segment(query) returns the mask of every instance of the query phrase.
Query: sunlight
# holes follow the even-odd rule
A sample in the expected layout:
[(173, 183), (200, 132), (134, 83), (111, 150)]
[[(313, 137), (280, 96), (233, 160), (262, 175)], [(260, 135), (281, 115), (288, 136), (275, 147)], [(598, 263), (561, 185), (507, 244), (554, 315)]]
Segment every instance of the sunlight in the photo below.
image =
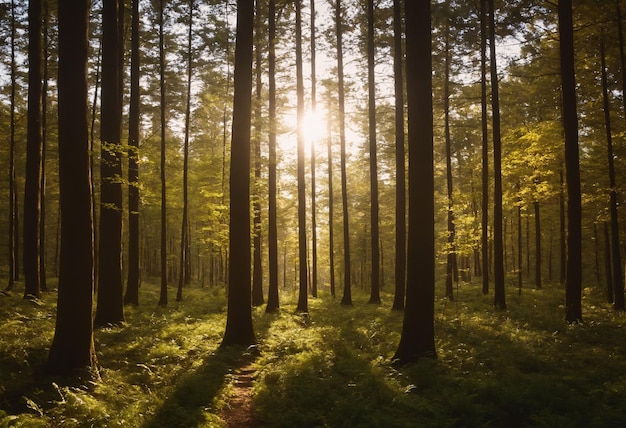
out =
[[(317, 141), (325, 140), (327, 133), (327, 126), (326, 109), (319, 108), (315, 111), (308, 109), (305, 113), (302, 124), (303, 128), (303, 133), (305, 140), (305, 153), (307, 157), (310, 155), (311, 149)], [(290, 132), (282, 137), (279, 142), (280, 148), (284, 151), (292, 152), (294, 156), (297, 151), (297, 116), (294, 111), (294, 114), (284, 115), (284, 124), (290, 129)]]

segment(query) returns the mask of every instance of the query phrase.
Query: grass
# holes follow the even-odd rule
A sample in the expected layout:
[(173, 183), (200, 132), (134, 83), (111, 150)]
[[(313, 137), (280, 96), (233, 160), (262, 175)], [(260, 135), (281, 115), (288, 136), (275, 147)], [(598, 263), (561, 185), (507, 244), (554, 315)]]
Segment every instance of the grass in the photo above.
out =
[(328, 296), (309, 300), (310, 318), (295, 313), (295, 295), (283, 293), (279, 314), (267, 315), (261, 307), (252, 310), (260, 352), (248, 357), (243, 349), (219, 349), (225, 323), (226, 299), (222, 289), (187, 288), (184, 301), (158, 308), (158, 286), (146, 283), (141, 288), (141, 307), (126, 307), (126, 326), (96, 330), (95, 337), (102, 378), (100, 382), (83, 384), (45, 375), (43, 371), (54, 329), (55, 293), (46, 294), (41, 301), (22, 300), (20, 293), (0, 296), (0, 427), (18, 426), (111, 427), (221, 427), (236, 370), (252, 358), (257, 372), (253, 388), (255, 414), (265, 427), (530, 427), (622, 427), (626, 422), (626, 315), (601, 302), (601, 291), (584, 289), (584, 324), (569, 326), (564, 322), (563, 292), (559, 286), (549, 284), (540, 290), (526, 289), (521, 297), (509, 292), (507, 311), (493, 311), (490, 296), (482, 296), (479, 285), (461, 284), (454, 303), (442, 298), (435, 302), (437, 360), (426, 359), (397, 370), (390, 362), (398, 343), (403, 314), (389, 309), (393, 296), (383, 293), (383, 306), (367, 304), (368, 295), (355, 292), (353, 307), (344, 307)]

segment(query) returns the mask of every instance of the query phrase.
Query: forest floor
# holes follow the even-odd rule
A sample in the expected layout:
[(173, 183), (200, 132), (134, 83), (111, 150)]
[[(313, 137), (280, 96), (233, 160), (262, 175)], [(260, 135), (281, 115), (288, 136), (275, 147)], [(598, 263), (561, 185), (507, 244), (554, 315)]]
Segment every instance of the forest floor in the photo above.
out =
[[(183, 301), (158, 308), (158, 285), (145, 282), (140, 290), (140, 307), (125, 307), (125, 326), (95, 330), (96, 347), (102, 380), (91, 382), (45, 375), (45, 363), (54, 331), (56, 292), (45, 293), (40, 301), (23, 300), (19, 290), (0, 295), (0, 426), (53, 427), (404, 427), (621, 427), (626, 425), (626, 312), (616, 312), (603, 301), (603, 288), (584, 288), (582, 324), (571, 326), (564, 323), (563, 290), (559, 284), (546, 284), (542, 290), (526, 288), (520, 297), (512, 286), (507, 293), (508, 311), (494, 311), (491, 297), (482, 295), (479, 283), (459, 285), (453, 302), (440, 296), (435, 303), (436, 359), (425, 359), (398, 369), (391, 360), (399, 341), (403, 313), (389, 310), (393, 296), (383, 291), (383, 305), (366, 304), (370, 293), (354, 289), (352, 308), (343, 306), (321, 289), (319, 298), (309, 300), (309, 317), (295, 313), (296, 292), (281, 290), (281, 312), (267, 315), (262, 307), (252, 309), (258, 346), (249, 349), (219, 348), (225, 325), (226, 300), (223, 288), (187, 287)], [(444, 296), (438, 285), (437, 295)]]

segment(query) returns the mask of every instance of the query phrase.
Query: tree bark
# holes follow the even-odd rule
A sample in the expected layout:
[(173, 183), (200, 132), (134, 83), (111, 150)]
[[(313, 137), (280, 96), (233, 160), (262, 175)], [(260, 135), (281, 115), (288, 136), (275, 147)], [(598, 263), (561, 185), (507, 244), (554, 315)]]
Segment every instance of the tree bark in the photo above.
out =
[(237, 29), (235, 53), (234, 92), (230, 179), (230, 218), (228, 304), (226, 327), (221, 347), (235, 345), (248, 346), (256, 342), (252, 324), (251, 303), (250, 205), (250, 141), (253, 45), (254, 11), (254, 0), (237, 0)]
[(408, 259), (406, 304), (400, 342), (393, 359), (399, 364), (409, 363), (420, 357), (436, 357), (434, 338), (435, 243), (434, 219), (433, 115), (432, 110), (432, 77), (430, 0), (408, 1), (405, 5), (406, 27), (408, 120), (409, 158), (409, 218)]
[(166, 173), (165, 169), (166, 165), (166, 124), (165, 111), (166, 107), (165, 102), (166, 95), (165, 88), (165, 63), (164, 40), (164, 0), (159, 0), (159, 15), (158, 19), (159, 33), (159, 61), (160, 83), (160, 172), (161, 194), (161, 219), (160, 242), (160, 295), (158, 305), (163, 307), (168, 305), (168, 298), (167, 255), (167, 212)]
[(11, 0), (11, 82), (10, 105), (10, 135), (9, 158), (9, 231), (8, 235), (9, 269), (7, 291), (13, 290), (18, 275), (17, 252), (18, 233), (17, 232), (17, 201), (16, 182), (15, 159), (15, 100), (17, 83), (16, 78), (17, 71), (16, 66), (16, 57), (15, 53), (16, 37), (15, 4), (15, 0)]
[(582, 322), (582, 241), (581, 218), (581, 195), (578, 138), (578, 127), (574, 55), (573, 21), (571, 0), (559, 0), (558, 5), (558, 13), (560, 44), (560, 57), (562, 93), (562, 117), (565, 136), (565, 157), (567, 192), (568, 197), (567, 206), (567, 262), (565, 291), (566, 309), (566, 319), (569, 324)]
[(488, 36), (487, 29), (487, 11), (486, 0), (480, 0), (481, 54), (481, 122), (482, 144), (482, 177), (481, 228), (482, 272), (482, 294), (488, 294), (489, 290), (490, 261), (489, 254), (489, 237), (488, 233), (489, 225), (489, 162), (488, 129), (487, 92), (487, 40)]
[(58, 105), (59, 125), (59, 176), (62, 237), (56, 327), (48, 359), (48, 370), (54, 374), (73, 374), (76, 370), (87, 369), (97, 376), (97, 362), (93, 339), (92, 308), (94, 277), (94, 250), (91, 184), (87, 108), (87, 72), (89, 0), (71, 2), (60, 2), (58, 7), (59, 35)]

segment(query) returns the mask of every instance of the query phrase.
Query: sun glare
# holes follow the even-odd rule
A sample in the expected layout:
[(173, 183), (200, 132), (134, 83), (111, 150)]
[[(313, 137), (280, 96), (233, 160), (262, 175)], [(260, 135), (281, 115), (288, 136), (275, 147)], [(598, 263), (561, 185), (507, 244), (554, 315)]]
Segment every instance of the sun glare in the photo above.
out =
[[(323, 140), (327, 133), (327, 120), (325, 110), (321, 109), (314, 111), (309, 109), (305, 113), (302, 123), (302, 130), (305, 142), (305, 150), (306, 156), (309, 156), (312, 145), (317, 145), (317, 142)], [(295, 114), (284, 117), (285, 124), (290, 128), (290, 132), (282, 136), (280, 143), (281, 150), (292, 151), (295, 155), (297, 148), (297, 119)]]

